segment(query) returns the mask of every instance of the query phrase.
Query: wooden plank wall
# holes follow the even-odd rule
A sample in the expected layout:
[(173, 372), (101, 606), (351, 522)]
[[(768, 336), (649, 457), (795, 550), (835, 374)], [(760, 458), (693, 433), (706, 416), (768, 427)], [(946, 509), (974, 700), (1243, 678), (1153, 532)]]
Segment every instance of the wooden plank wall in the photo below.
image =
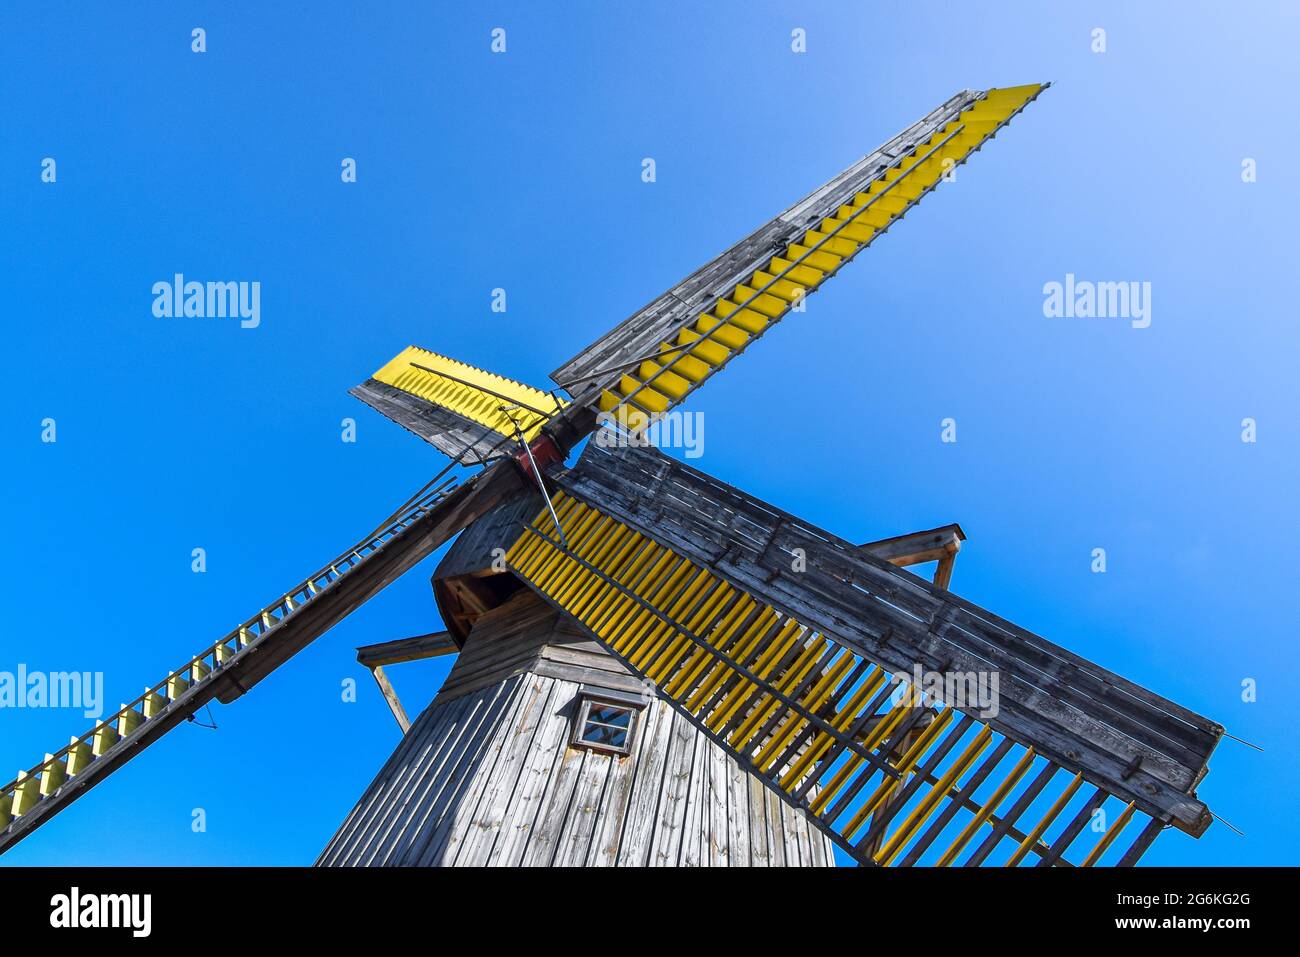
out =
[(440, 696), (419, 718), (316, 862), (328, 866), (832, 866), (832, 846), (800, 813), (790, 808), (664, 702), (656, 699), (644, 711), (632, 754), (618, 757), (568, 746), (572, 706), (579, 684), (530, 672), (446, 701)]
[(582, 685), (631, 691), (642, 687), (618, 662), (530, 592), (523, 592), (481, 619), (437, 698), (416, 721), (321, 855), (320, 865), (729, 866), (828, 866), (834, 863), (830, 842), (801, 813), (788, 806), (662, 700), (654, 699), (641, 714), (631, 755), (615, 756), (569, 746), (574, 708)]
[(609, 689), (636, 693), (642, 690), (642, 684), (599, 645), (529, 590), (523, 590), (482, 616), (439, 691), (438, 701), (446, 701), (530, 671)]

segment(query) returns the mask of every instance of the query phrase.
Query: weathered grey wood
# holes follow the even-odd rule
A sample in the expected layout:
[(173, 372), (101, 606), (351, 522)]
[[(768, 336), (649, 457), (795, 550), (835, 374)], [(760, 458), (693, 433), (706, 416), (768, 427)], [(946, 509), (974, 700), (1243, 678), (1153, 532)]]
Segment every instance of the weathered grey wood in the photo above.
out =
[[(631, 753), (620, 756), (570, 746), (574, 709), (584, 684), (544, 673), (548, 667), (578, 668), (546, 657), (551, 650), (602, 666), (579, 671), (609, 677), (613, 659), (549, 610), (530, 590), (479, 618), (456, 664), (486, 660), (497, 668), (511, 659), (510, 644), (533, 649), (532, 664), (518, 674), (497, 673), (495, 682), (468, 692), (462, 686), (440, 694), (415, 722), (320, 857), (319, 863), (331, 865), (556, 865), (560, 866), (747, 865), (753, 862), (751, 834), (757, 829), (767, 841), (806, 842), (812, 829), (802, 812), (777, 813), (774, 836), (769, 838), (766, 799), (750, 800), (750, 777), (731, 756), (661, 698), (652, 698), (638, 715)], [(795, 861), (827, 863), (805, 850)]]
[(556, 680), (549, 682), (551, 689), (543, 722), (525, 758), (515, 791), (511, 796), (505, 810), (498, 840), (488, 860), (489, 865), (516, 866), (520, 864), (545, 804), (544, 798), (562, 759), (569, 730), (568, 711), (574, 690), (572, 684)]
[[(514, 789), (518, 767), (517, 754), (520, 760), (536, 731), (536, 724), (549, 693), (532, 682), (523, 679), (520, 683), (516, 707), (495, 729), (487, 750), (488, 758), (477, 774), (478, 781), (444, 818), (434, 838), (422, 853), (420, 864), (458, 863), (468, 844), (480, 838), (484, 845), (482, 855), (487, 856), (499, 825), (491, 816), (491, 805)], [(469, 850), (472, 859), (475, 848)]]
[[(709, 568), (728, 581), (892, 671), (908, 672), (916, 664), (928, 671), (997, 671), (1001, 679), (1000, 714), (986, 723), (1072, 770), (1084, 773), (1152, 815), (1171, 820), (1195, 834), (1208, 825), (1209, 813), (1191, 792), (1222, 730), (1219, 726), (851, 545), (647, 448), (609, 449), (590, 443), (577, 467), (557, 477), (563, 489)], [(793, 553), (806, 555), (807, 569), (793, 573), (788, 559)]]
[(400, 800), (382, 832), (382, 839), (361, 863), (369, 864), (415, 863), (431, 829), (435, 828), (441, 814), (459, 795), (463, 786), (472, 780), (481, 765), (483, 749), (501, 715), (512, 705), (519, 687), (518, 679), (497, 688), (479, 704), (460, 736), (452, 747), (439, 756), (438, 769), (441, 773), (420, 777), (410, 790), (400, 793)]
[(648, 728), (643, 724), (653, 717), (644, 713), (638, 720), (643, 722), (634, 741), (632, 755), (620, 757), (612, 755), (585, 866), (616, 866), (622, 834), (630, 804), (631, 792), (641, 766), (650, 764), (647, 755)]
[(485, 470), (461, 486), (387, 545), (372, 554), (278, 627), (273, 640), (255, 642), (232, 659), (212, 685), (216, 697), (224, 704), (234, 700), (432, 552), (467, 525), (521, 488), (522, 477), (509, 462)]
[(519, 779), (529, 754), (535, 748), (538, 731), (545, 721), (556, 689), (531, 681), (520, 691), (525, 703), (521, 717), (517, 724), (507, 729), (506, 751), (498, 762), (488, 786), (460, 843), (460, 849), (453, 862), (461, 866), (481, 866), (487, 863), (506, 823), (506, 811), (512, 796), (519, 788)]
[(860, 548), (876, 557), (901, 567), (937, 560), (960, 549), (960, 544), (966, 537), (960, 526), (954, 523), (933, 529), (905, 534), (862, 544)]
[(750, 838), (751, 819), (748, 786), (749, 776), (736, 761), (726, 759), (725, 752), (719, 752), (724, 754), (723, 762), (726, 779), (727, 826), (728, 832), (726, 837), (729, 867), (753, 866)]
[(958, 524), (950, 524), (939, 528), (897, 536), (864, 544), (860, 547), (867, 552), (898, 567), (906, 567), (933, 561), (937, 562), (933, 582), (938, 588), (949, 589), (955, 558), (966, 536)]
[(410, 721), (401, 703), (381, 665), (375, 665), (370, 670), (384, 698), (404, 735), (410, 728)]
[(652, 838), (660, 801), (665, 784), (665, 770), (671, 746), (674, 713), (664, 702), (655, 700), (648, 705), (643, 715), (639, 751), (635, 776), (615, 855), (615, 862), (624, 866), (646, 866), (649, 862)]
[(697, 737), (695, 741), (695, 752), (693, 760), (693, 772), (686, 802), (686, 816), (678, 862), (683, 866), (704, 866), (708, 860), (707, 850), (710, 819), (707, 789), (709, 780), (711, 756), (707, 740)]
[(316, 863), (327, 864), (343, 858), (359, 830), (358, 819), (368, 815), (378, 820), (376, 805), (384, 792), (396, 779), (404, 777), (412, 770), (416, 762), (415, 755), (425, 753), (432, 748), (434, 741), (445, 739), (450, 728), (468, 705), (469, 701), (459, 701), (453, 707), (436, 711), (428, 709), (417, 720), (413, 727), (416, 733), (404, 736), (398, 747), (387, 761), (344, 821), (339, 830), (323, 850)]
[(666, 770), (664, 792), (656, 813), (656, 820), (648, 861), (653, 866), (675, 866), (679, 861), (683, 839), (691, 782), (698, 779), (695, 763), (697, 752), (698, 736), (690, 725), (683, 721), (673, 721), (670, 754)]
[(728, 757), (721, 748), (715, 746), (708, 749), (710, 757), (706, 787), (706, 805), (708, 809), (708, 822), (706, 846), (703, 855), (705, 863), (712, 867), (729, 867), (731, 851), (729, 819), (729, 792)]
[(560, 765), (546, 796), (546, 805), (527, 846), (522, 863), (526, 866), (550, 866), (554, 860), (566, 820), (571, 810), (573, 794), (577, 788), (585, 759), (590, 752), (566, 748), (561, 754)]
[(555, 866), (583, 866), (586, 862), (596, 828), (604, 790), (610, 774), (612, 764), (618, 759), (607, 753), (586, 750), (583, 755), (583, 765), (572, 800), (557, 842), (557, 851), (553, 862)]
[(435, 633), (362, 646), (357, 649), (357, 662), (368, 668), (372, 668), (457, 653), (458, 647), (447, 630)]
[(915, 146), (976, 99), (979, 94), (969, 90), (958, 93), (926, 116), (801, 199), (615, 327), (552, 373), (551, 378), (577, 396), (583, 389), (574, 381), (616, 368), (619, 364), (646, 353), (712, 306), (715, 301), (766, 264), (774, 251), (801, 237), (811, 220), (824, 218), (883, 172), (903, 151)]
[[(404, 795), (443, 763), (455, 749), (459, 740), (472, 732), (476, 723), (481, 721), (490, 702), (468, 702), (442, 713), (426, 711), (413, 727), (417, 733), (407, 735), (399, 746), (396, 760), (384, 769), (351, 816), (355, 819), (340, 832), (345, 836), (334, 853), (337, 860), (357, 864), (368, 863), (371, 859), (372, 848), (391, 833), (394, 826), (400, 827), (399, 815)], [(429, 724), (421, 728), (427, 716)]]
[(363, 796), (318, 863), (333, 864), (366, 864), (372, 860), (371, 848), (402, 825), (400, 817), (412, 794), (426, 782), (436, 779), (462, 739), (471, 734), (497, 695), (485, 700), (468, 700), (453, 703), (446, 709), (426, 709)]
[(642, 684), (615, 659), (584, 635), (577, 635), (566, 623), (567, 619), (524, 590), (482, 616), (475, 628), (482, 633), (492, 632), (492, 640), (467, 643), (444, 682), (439, 694), (446, 699), (475, 692), (507, 677), (528, 672), (544, 674), (576, 683), (635, 693), (642, 690)]
[(404, 852), (405, 859), (418, 866), (430, 866), (443, 860), (449, 840), (463, 833), (463, 827), (471, 815), (478, 799), (491, 777), (505, 742), (504, 728), (515, 718), (522, 704), (526, 680), (519, 678), (513, 680), (514, 691), (505, 704), (481, 730), (480, 735), (473, 740), (473, 747), (462, 759), (462, 764), (449, 778), (447, 785), (426, 808), (417, 826), (408, 832), (411, 836)]
[(795, 811), (782, 801), (778, 806), (779, 817), (782, 823), (784, 838), (786, 866), (805, 866), (805, 843), (801, 840), (800, 827), (800, 822)]
[(497, 556), (493, 550), (505, 548), (518, 538), (524, 524), (538, 514), (544, 503), (540, 494), (534, 489), (525, 488), (513, 497), (506, 500), (465, 529), (443, 556), (431, 577), (436, 580), (490, 571)]
[(466, 464), (478, 464), (501, 452), (511, 441), (508, 437), (473, 420), (372, 378), (350, 390), (350, 394), (453, 459), (466, 453)]
[(797, 866), (797, 860), (793, 865), (787, 860), (785, 832), (782, 816), (786, 806), (770, 788), (764, 785), (764, 813), (766, 824), (768, 848), (772, 867)]
[(772, 866), (772, 858), (769, 846), (769, 826), (766, 813), (767, 787), (756, 777), (745, 774), (745, 781), (748, 794), (748, 816), (750, 828), (750, 862), (752, 866)]

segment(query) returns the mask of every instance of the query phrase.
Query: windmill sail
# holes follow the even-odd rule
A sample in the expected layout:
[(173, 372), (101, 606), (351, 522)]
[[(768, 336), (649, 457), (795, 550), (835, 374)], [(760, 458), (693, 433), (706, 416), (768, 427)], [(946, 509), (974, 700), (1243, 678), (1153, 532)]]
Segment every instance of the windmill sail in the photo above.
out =
[(673, 407), (744, 350), (899, 219), (1044, 90), (1045, 84), (958, 94), (649, 304), (551, 374), (563, 388), (637, 430), (652, 417)]
[[(555, 505), (568, 547), (562, 546), (544, 509), (507, 553), (508, 566), (551, 603), (566, 612), (789, 802), (806, 810), (830, 837), (862, 863), (983, 863), (999, 848), (1005, 863), (1096, 863), (1135, 818), (1147, 821), (1121, 862), (1131, 863), (1167, 823), (1198, 836), (1210, 824), (1210, 813), (1194, 794), (1223, 728), (848, 543), (648, 449), (608, 449), (591, 442), (576, 468), (559, 476)], [(998, 674), (999, 688), (992, 708), (896, 695), (899, 677), (913, 683), (916, 667), (931, 676)], [(1099, 809), (1108, 815), (1103, 833), (1072, 861), (1065, 857)]]
[(363, 384), (351, 390), (351, 394), (454, 459), (462, 459), (467, 464), (479, 464), (508, 452), (515, 441), (516, 424), (528, 440), (534, 439), (547, 419), (565, 406), (563, 400), (535, 388), (412, 345), (393, 358)]
[(347, 550), (119, 710), (0, 789), (0, 853), (17, 842), (215, 698), (228, 704), (471, 522), (520, 488), (514, 470), (499, 469), (480, 474), (458, 487), (450, 480), (411, 501), (376, 531)]

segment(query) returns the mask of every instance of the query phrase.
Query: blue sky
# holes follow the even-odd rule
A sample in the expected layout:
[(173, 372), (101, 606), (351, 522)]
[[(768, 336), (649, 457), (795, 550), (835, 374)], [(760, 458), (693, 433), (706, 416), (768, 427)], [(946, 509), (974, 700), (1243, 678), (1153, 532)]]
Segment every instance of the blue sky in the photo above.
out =
[[(691, 463), (850, 539), (868, 540), (959, 520), (969, 536), (953, 577), (954, 590), (1225, 725), (1266, 753), (1224, 740), (1199, 795), (1246, 836), (1216, 824), (1200, 842), (1171, 833), (1153, 847), (1148, 863), (1295, 863), (1299, 838), (1292, 813), (1300, 763), (1290, 726), (1297, 687), (1292, 541), (1297, 537), (1297, 336), (1291, 299), (1297, 183), (1284, 167), (1300, 149), (1289, 103), (1299, 14), (1288, 4), (907, 5), (732, 3), (628, 9), (612, 4), (315, 4), (273, 11), (256, 4), (11, 5), (0, 17), (6, 120), (0, 140), (0, 269), (6, 313), (3, 527), (13, 553), (5, 574), (0, 670), (103, 670), (109, 708), (135, 695), (371, 528), (445, 460), (345, 394), (410, 342), (532, 382), (683, 276), (958, 90), (1053, 80), (1054, 87), (900, 225), (691, 402), (706, 415), (705, 456)], [(219, 730), (183, 726), (4, 857), (5, 864), (294, 864), (311, 862), (399, 738), (396, 726), (352, 651), (358, 645), (437, 630), (428, 560), (232, 706), (212, 709)], [(180, 271), (191, 278), (261, 282), (261, 324), (153, 317), (151, 285)], [(1065, 277), (1152, 283), (1152, 324), (1043, 317), (1043, 285)], [(0, 768), (27, 768), (88, 724), (77, 710), (0, 710)], [(446, 662), (394, 667), (393, 680), (412, 713), (432, 698)], [(492, 28), (507, 29), (508, 53), (489, 53)], [(341, 158), (357, 159), (358, 182), (340, 182)], [(191, 28), (207, 29), (207, 53), (191, 53)], [(357, 418), (357, 443), (340, 441), (341, 419)], [(508, 313), (489, 310), (494, 287), (508, 290)], [(208, 572), (191, 573), (192, 548), (207, 549)], [(939, 442), (945, 417), (958, 421), (958, 442)], [(57, 183), (41, 183), (42, 158), (57, 160)], [(807, 30), (807, 53), (790, 52), (793, 28)], [(57, 420), (58, 443), (40, 442), (44, 418)], [(1258, 442), (1241, 442), (1244, 417), (1258, 420)], [(657, 183), (641, 182), (642, 158), (656, 159)], [(1095, 547), (1107, 549), (1106, 574), (1089, 570)], [(1258, 182), (1242, 183), (1243, 159), (1257, 160)], [(1257, 679), (1258, 701), (1241, 701), (1244, 678)], [(206, 810), (207, 832), (191, 832), (192, 809)], [(1106, 29), (1106, 53), (1091, 52), (1093, 28)], [(358, 680), (359, 701), (340, 700), (347, 677)]]

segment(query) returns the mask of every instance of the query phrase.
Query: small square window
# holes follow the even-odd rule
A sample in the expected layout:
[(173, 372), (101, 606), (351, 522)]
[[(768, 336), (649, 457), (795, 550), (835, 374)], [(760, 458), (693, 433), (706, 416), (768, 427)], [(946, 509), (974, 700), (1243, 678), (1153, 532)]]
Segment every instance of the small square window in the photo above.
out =
[(630, 754), (640, 702), (615, 700), (584, 692), (579, 699), (573, 735), (572, 745), (619, 754)]

